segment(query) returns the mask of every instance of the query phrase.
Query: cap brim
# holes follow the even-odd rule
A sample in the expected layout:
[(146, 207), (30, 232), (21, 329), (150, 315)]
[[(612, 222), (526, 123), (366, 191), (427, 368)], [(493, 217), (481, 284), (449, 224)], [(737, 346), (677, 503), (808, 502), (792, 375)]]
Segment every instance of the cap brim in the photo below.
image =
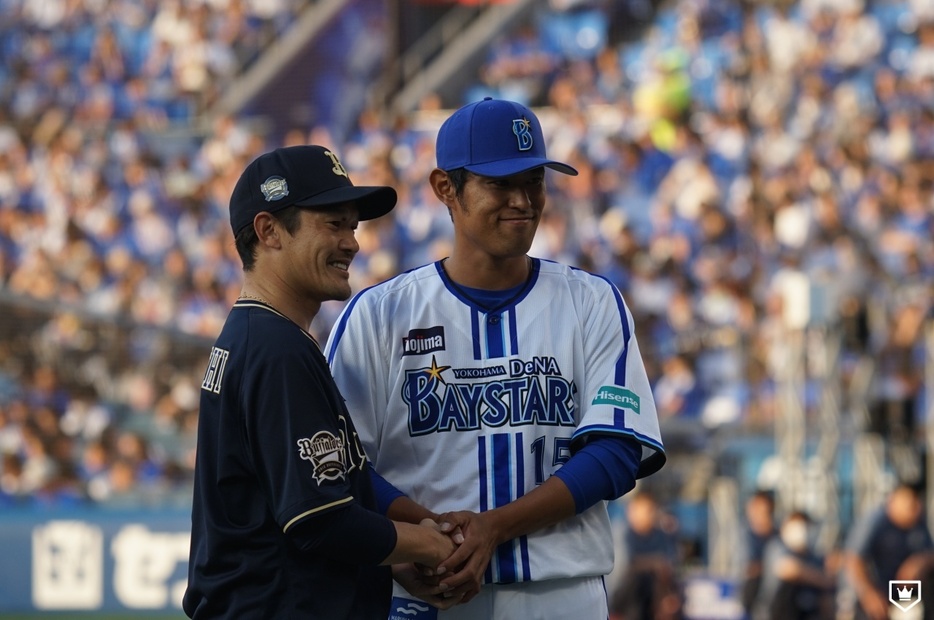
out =
[(393, 209), (397, 201), (397, 193), (393, 188), (386, 186), (347, 186), (326, 191), (309, 198), (295, 202), (295, 206), (310, 207), (324, 207), (349, 202), (357, 205), (360, 221), (370, 220), (383, 216)]
[(509, 176), (540, 167), (546, 167), (562, 173), (573, 176), (578, 175), (578, 171), (567, 164), (547, 159), (523, 157), (518, 158), (464, 166), (468, 171), (478, 175), (496, 178)]

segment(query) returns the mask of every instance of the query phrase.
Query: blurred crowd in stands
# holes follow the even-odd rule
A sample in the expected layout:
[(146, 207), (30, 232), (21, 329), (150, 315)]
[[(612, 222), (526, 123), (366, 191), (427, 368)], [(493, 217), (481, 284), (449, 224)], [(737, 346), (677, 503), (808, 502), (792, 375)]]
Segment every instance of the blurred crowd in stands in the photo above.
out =
[[(532, 253), (604, 274), (619, 286), (631, 307), (663, 423), (713, 431), (722, 427), (769, 433), (779, 405), (776, 385), (789, 335), (803, 326), (840, 328), (839, 370), (844, 384), (868, 358), (873, 361), (873, 379), (860, 396), (877, 431), (910, 442), (924, 410), (924, 330), (931, 313), (934, 266), (934, 12), (928, 0), (674, 0), (664, 5), (638, 37), (613, 40), (609, 20), (614, 6), (649, 12), (637, 2), (545, 2), (528, 24), (499, 38), (460, 102), (426, 98), (422, 111), (388, 124), (371, 108), (339, 145), (327, 126), (297, 127), (281, 136), (268, 135), (250, 119), (220, 115), (203, 135), (192, 129), (200, 116), (271, 40), (292, 24), (305, 3), (288, 0), (11, 0), (0, 4), (0, 340), (0, 504), (87, 502), (122, 504), (188, 503), (199, 390), (206, 352), (239, 291), (241, 267), (229, 230), (227, 204), (232, 186), (247, 163), (261, 152), (283, 144), (316, 143), (335, 146), (355, 183), (396, 186), (400, 199), (393, 216), (366, 223), (357, 231), (361, 250), (351, 269), (355, 291), (447, 253), (451, 220), (427, 187), (439, 111), (488, 95), (523, 101), (541, 111), (551, 156), (576, 166), (579, 177), (548, 176), (550, 199)], [(341, 305), (326, 304), (312, 328), (323, 342)], [(807, 409), (815, 408), (819, 391), (810, 386), (803, 395)]]

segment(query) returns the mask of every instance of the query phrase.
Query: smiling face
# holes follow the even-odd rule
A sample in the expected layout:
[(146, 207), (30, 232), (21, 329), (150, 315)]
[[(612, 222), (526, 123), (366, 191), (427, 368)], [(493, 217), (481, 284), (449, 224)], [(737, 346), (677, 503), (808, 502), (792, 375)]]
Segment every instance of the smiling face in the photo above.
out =
[(348, 268), (359, 248), (354, 233), (358, 224), (358, 211), (354, 205), (348, 203), (324, 209), (301, 209), (301, 225), (291, 234), (282, 235), (283, 251), (282, 276), (288, 279), (289, 285), (299, 296), (318, 302), (347, 299), (351, 293)]
[(449, 204), (455, 230), (455, 246), (465, 254), (477, 256), (484, 255), (495, 260), (525, 255), (530, 248), (546, 202), (544, 168), (537, 168), (532, 170), (506, 177), (494, 178), (469, 174), (461, 193), (451, 196)]

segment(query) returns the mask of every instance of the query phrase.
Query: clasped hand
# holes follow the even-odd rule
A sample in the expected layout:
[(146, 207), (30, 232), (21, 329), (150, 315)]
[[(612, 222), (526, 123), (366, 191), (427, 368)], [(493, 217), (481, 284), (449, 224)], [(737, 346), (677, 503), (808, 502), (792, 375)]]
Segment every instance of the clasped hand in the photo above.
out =
[(452, 555), (437, 567), (410, 565), (394, 568), (394, 577), (409, 593), (442, 610), (467, 602), (479, 593), (483, 577), (496, 546), (495, 535), (484, 513), (477, 513), (469, 511), (458, 511), (442, 514), (436, 522), (428, 519), (422, 521), (422, 525), (430, 524), (451, 537), (456, 546)]

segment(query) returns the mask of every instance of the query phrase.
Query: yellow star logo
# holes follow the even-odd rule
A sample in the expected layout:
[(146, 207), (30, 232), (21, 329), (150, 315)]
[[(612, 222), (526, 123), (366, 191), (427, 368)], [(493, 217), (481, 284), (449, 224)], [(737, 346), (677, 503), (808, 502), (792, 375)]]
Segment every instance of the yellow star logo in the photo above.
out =
[(438, 366), (434, 355), (433, 354), (431, 367), (427, 369), (427, 372), (430, 377), (439, 381), (442, 383), (446, 383), (441, 374), (446, 370), (450, 369), (452, 366)]
[(522, 122), (524, 126), (528, 129), (532, 128), (531, 127), (531, 122), (527, 118), (523, 117)]

